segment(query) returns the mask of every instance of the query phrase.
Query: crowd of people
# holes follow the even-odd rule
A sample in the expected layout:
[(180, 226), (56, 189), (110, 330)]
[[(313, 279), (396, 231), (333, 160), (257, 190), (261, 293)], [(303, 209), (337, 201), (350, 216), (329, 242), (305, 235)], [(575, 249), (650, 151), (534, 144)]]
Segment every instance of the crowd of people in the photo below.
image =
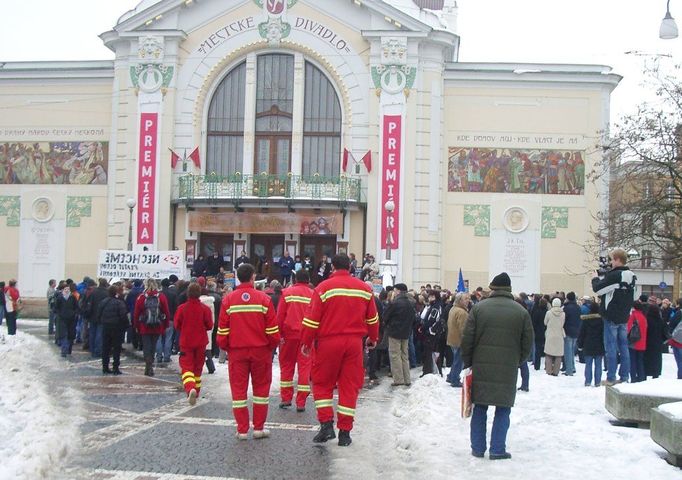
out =
[[(611, 253), (612, 269), (593, 279), (593, 295), (578, 296), (573, 292), (513, 296), (510, 277), (504, 272), (494, 278), (487, 289), (480, 287), (472, 292), (451, 292), (436, 285), (410, 289), (403, 282), (375, 293), (372, 280), (374, 260), (368, 254), (359, 268), (354, 256), (336, 255), (329, 264), (329, 275), (316, 284), (311, 279), (322, 271), (294, 267), (282, 281), (258, 282), (255, 266), (243, 261), (237, 269), (238, 286), (220, 288), (215, 277), (192, 277), (188, 282), (173, 276), (160, 280), (84, 279), (80, 282), (50, 280), (47, 295), (49, 311), (48, 334), (53, 335), (63, 357), (69, 357), (76, 343), (102, 361), (102, 374), (120, 375), (122, 344), (142, 351), (146, 375), (154, 377), (154, 368), (167, 366), (173, 355), (179, 355), (181, 379), (191, 405), (195, 403), (201, 389), (202, 370), (215, 371), (214, 359), (228, 364), (238, 439), (247, 439), (249, 416), (246, 406), (249, 378), (253, 384), (254, 438), (265, 438), (270, 434), (264, 429), (274, 356), (279, 354), (281, 407), (305, 411), (308, 396), (313, 393), (321, 427), (314, 441), (323, 442), (335, 437), (331, 394), (339, 387), (338, 423), (340, 444), (349, 445), (358, 390), (378, 383), (382, 375), (392, 378), (391, 388), (411, 386), (411, 370), (421, 365), (421, 375), (438, 374), (453, 388), (462, 388), (461, 370), (473, 368), (472, 455), (479, 457), (486, 451), (485, 422), (488, 405), (497, 407), (489, 458), (510, 458), (504, 443), (516, 391), (529, 392), (529, 365), (540, 371), (543, 356), (546, 374), (572, 376), (577, 373), (576, 358), (584, 365), (584, 385), (596, 387), (624, 382), (639, 382), (662, 375), (662, 354), (671, 348), (677, 364), (677, 378), (682, 380), (682, 346), (678, 327), (682, 318), (682, 298), (675, 303), (644, 294), (634, 301), (635, 277), (627, 267), (627, 254), (618, 248)], [(16, 331), (16, 317), (22, 303), (15, 279), (8, 282), (0, 305), (10, 335)], [(316, 361), (309, 358), (314, 348)], [(521, 386), (516, 387), (520, 370)]]

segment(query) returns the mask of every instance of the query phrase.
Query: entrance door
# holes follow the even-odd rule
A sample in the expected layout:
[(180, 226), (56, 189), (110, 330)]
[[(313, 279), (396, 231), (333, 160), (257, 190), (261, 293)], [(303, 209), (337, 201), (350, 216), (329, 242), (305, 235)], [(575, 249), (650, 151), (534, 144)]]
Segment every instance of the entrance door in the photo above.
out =
[(277, 264), (284, 251), (284, 235), (251, 235), (251, 260), (256, 269), (257, 280), (266, 279), (269, 281), (273, 279), (281, 280), (279, 268)]
[(336, 252), (336, 235), (301, 235), (301, 256), (309, 255), (310, 256), (314, 266), (317, 267), (318, 262), (321, 261), (323, 255), (327, 255), (329, 262)]
[(199, 251), (207, 260), (213, 256), (214, 252), (217, 252), (224, 268), (227, 271), (231, 271), (233, 263), (233, 235), (211, 234), (203, 234), (202, 232), (200, 239), (200, 247)]

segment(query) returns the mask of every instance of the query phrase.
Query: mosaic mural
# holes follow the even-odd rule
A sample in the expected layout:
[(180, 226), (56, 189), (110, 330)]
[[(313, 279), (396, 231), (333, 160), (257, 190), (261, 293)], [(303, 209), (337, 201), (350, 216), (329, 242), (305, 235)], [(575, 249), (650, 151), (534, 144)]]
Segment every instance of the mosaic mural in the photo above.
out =
[(479, 148), (449, 147), (448, 178), (448, 192), (484, 192), (554, 194), (579, 195), (584, 193), (585, 183), (585, 173), (584, 154), (580, 151), (498, 148)]
[(108, 142), (82, 141), (84, 142), (34, 142), (0, 143), (0, 184), (91, 184), (106, 185), (108, 172)]

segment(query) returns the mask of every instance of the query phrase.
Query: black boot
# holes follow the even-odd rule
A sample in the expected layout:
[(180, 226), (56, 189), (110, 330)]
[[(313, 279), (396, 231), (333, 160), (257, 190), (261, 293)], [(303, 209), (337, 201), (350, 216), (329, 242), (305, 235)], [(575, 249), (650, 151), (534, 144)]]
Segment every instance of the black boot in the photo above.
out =
[(319, 431), (313, 439), (313, 443), (323, 443), (328, 441), (328, 440), (336, 438), (336, 435), (333, 426), (333, 422), (325, 422), (322, 423)]
[(350, 431), (344, 430), (340, 430), (339, 432), (338, 441), (338, 445), (341, 446), (349, 446), (352, 442), (351, 436), (350, 435)]
[(107, 366), (103, 366), (102, 370), (103, 372), (103, 374), (110, 374), (113, 372), (109, 369), (108, 364)]
[(153, 357), (147, 357), (149, 358), (145, 358), (145, 370), (144, 375), (149, 376), (154, 376), (153, 363)]
[(122, 375), (122, 373), (117, 365), (116, 367), (114, 367), (112, 371), (113, 375)]

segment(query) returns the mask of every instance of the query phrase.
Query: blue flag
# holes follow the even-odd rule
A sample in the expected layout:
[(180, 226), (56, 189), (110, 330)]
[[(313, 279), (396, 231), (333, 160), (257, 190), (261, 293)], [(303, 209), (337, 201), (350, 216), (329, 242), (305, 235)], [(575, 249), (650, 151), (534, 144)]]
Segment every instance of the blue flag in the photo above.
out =
[(461, 267), (459, 270), (459, 275), (457, 288), (457, 292), (465, 292), (466, 290), (463, 276)]

